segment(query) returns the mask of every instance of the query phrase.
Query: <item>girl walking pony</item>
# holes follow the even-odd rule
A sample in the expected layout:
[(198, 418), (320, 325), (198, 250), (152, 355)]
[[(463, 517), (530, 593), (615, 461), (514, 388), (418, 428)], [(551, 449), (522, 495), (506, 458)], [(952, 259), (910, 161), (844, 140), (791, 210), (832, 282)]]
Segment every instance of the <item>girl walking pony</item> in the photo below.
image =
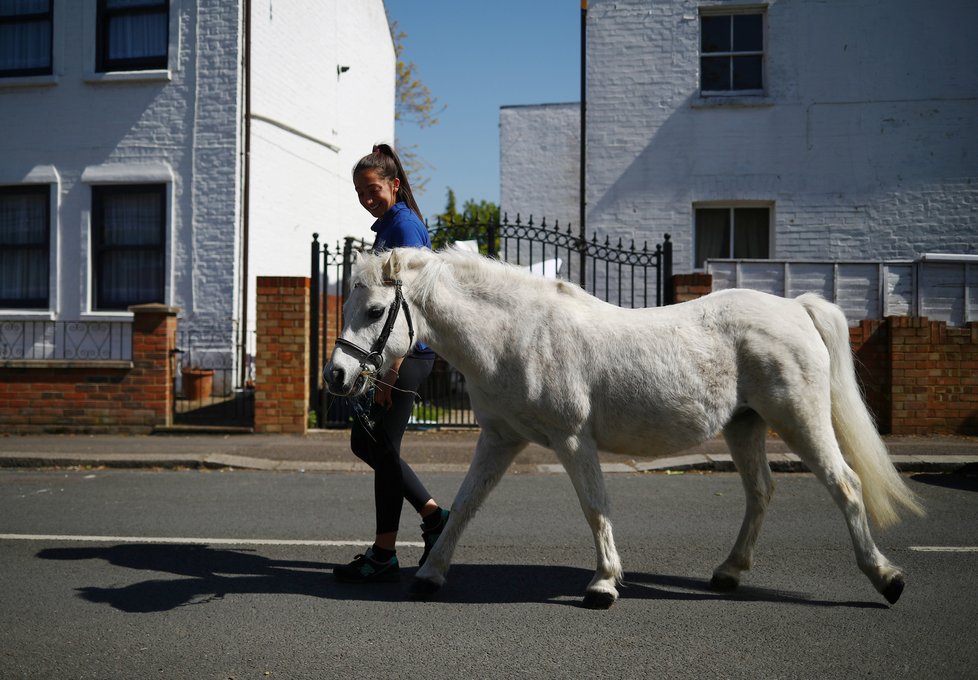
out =
[(845, 318), (839, 308), (812, 294), (790, 300), (748, 290), (723, 291), (688, 303), (653, 309), (622, 309), (600, 301), (570, 283), (533, 276), (516, 267), (460, 251), (433, 252), (415, 249), (398, 249), (362, 258), (354, 269), (352, 293), (344, 309), (346, 325), (324, 373), (332, 394), (360, 394), (417, 341), (427, 343), (466, 376), (468, 390), (481, 430), (473, 461), (453, 504), (447, 524), (412, 586), (417, 594), (433, 593), (444, 584), (453, 551), (467, 523), (518, 453), (530, 442), (552, 448), (569, 474), (594, 537), (598, 566), (584, 598), (586, 607), (607, 608), (617, 599), (622, 570), (613, 535), (597, 450), (649, 457), (668, 456), (723, 433), (746, 491), (746, 513), (729, 557), (713, 571), (712, 587), (732, 590), (751, 566), (753, 549), (774, 489), (764, 447), (768, 429), (774, 429), (828, 489), (848, 525), (859, 568), (888, 602), (895, 603), (904, 589), (905, 575), (879, 552), (870, 533), (869, 517), (882, 527), (897, 521), (900, 508), (920, 513), (920, 505), (890, 462), (857, 386)]

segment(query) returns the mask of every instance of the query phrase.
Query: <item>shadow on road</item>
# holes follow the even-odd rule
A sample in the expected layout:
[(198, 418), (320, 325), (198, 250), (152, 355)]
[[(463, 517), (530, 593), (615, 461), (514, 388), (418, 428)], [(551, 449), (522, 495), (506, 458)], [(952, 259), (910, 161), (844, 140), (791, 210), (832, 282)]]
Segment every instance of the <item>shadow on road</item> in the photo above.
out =
[[(167, 611), (183, 606), (200, 605), (232, 595), (261, 594), (285, 594), (354, 601), (403, 601), (409, 597), (408, 588), (415, 568), (402, 569), (402, 582), (389, 584), (354, 585), (337, 583), (332, 576), (333, 563), (271, 559), (250, 550), (217, 549), (198, 545), (125, 544), (112, 546), (53, 548), (40, 551), (36, 557), (47, 560), (103, 560), (114, 566), (139, 571), (156, 572), (161, 576), (119, 587), (77, 587), (78, 596), (93, 603), (103, 603), (123, 612), (144, 613)], [(587, 569), (548, 565), (459, 565), (452, 566), (449, 583), (436, 599), (441, 602), (469, 604), (536, 603), (542, 602), (578, 606), (593, 573)], [(694, 601), (728, 600), (796, 604), (825, 607), (885, 607), (877, 603), (845, 602), (814, 600), (805, 594), (746, 587), (730, 593), (711, 592), (706, 581), (681, 576), (629, 573), (621, 598)], [(183, 578), (164, 578), (164, 573)]]
[(913, 481), (955, 490), (978, 492), (978, 464), (966, 464), (953, 473), (920, 473), (910, 476)]

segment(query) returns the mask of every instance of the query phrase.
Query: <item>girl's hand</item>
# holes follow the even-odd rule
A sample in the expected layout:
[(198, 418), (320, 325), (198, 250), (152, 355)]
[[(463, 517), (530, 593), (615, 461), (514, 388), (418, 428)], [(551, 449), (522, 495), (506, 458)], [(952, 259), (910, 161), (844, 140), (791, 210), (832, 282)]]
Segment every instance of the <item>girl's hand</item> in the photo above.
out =
[(374, 402), (386, 408), (390, 408), (392, 404), (392, 387), (397, 381), (399, 375), (395, 367), (391, 367), (382, 379), (375, 384)]

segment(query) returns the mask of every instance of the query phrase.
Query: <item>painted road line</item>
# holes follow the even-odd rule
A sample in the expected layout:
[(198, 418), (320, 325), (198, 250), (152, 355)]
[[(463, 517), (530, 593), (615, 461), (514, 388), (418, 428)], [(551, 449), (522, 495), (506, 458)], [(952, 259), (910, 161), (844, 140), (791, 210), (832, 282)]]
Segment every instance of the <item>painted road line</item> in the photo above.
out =
[[(274, 546), (352, 547), (370, 547), (373, 541), (331, 540), (274, 539), (173, 537), (104, 536), (74, 535), (16, 534), (0, 534), (0, 540), (83, 542), (110, 543), (167, 544), (194, 545)], [(399, 547), (424, 548), (424, 542), (398, 542)]]
[(921, 552), (943, 552), (966, 553), (978, 553), (978, 546), (911, 546), (908, 548), (912, 551)]

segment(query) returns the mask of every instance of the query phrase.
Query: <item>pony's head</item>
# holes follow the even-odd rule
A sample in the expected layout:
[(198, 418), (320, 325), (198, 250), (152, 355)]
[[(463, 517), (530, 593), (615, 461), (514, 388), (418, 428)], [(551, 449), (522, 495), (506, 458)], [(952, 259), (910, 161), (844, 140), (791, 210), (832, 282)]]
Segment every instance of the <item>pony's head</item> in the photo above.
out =
[(345, 325), (336, 343), (331, 359), (324, 368), (323, 375), (328, 391), (335, 395), (356, 397), (364, 393), (371, 383), (383, 377), (395, 359), (407, 355), (413, 347), (415, 336), (410, 310), (403, 293), (400, 276), (401, 258), (394, 251), (373, 255), (358, 256), (354, 266), (351, 292), (343, 308)]

